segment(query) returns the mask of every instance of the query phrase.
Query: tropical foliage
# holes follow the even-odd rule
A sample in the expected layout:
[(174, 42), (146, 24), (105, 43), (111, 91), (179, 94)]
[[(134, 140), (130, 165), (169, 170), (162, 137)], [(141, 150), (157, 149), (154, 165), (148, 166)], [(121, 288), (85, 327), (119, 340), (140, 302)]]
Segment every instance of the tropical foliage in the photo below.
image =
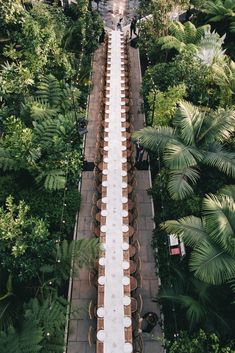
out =
[(181, 236), (187, 245), (193, 248), (189, 265), (190, 270), (194, 272), (194, 276), (205, 282), (217, 285), (230, 281), (235, 277), (235, 255), (234, 241), (235, 199), (234, 200), (235, 191), (235, 187), (225, 187), (219, 195), (208, 195), (203, 199), (202, 218), (190, 216), (175, 221), (171, 220), (165, 222), (163, 226), (166, 231)]
[(193, 52), (197, 52), (197, 49), (200, 44), (202, 39), (206, 34), (206, 33), (210, 32), (210, 25), (206, 25), (199, 27), (195, 27), (190, 21), (183, 24), (177, 21), (173, 21), (170, 25), (169, 29), (170, 35), (159, 38), (158, 42), (161, 46), (162, 49), (174, 49), (179, 52), (184, 50), (188, 50)]
[(142, 143), (144, 147), (156, 153), (161, 152), (165, 164), (170, 170), (170, 178), (168, 187), (171, 195), (174, 199), (180, 199), (184, 198), (194, 191), (192, 186), (196, 183), (199, 177), (199, 168), (201, 163), (217, 168), (222, 172), (234, 178), (235, 176), (234, 153), (226, 150), (223, 144), (230, 137), (234, 130), (235, 112), (229, 109), (206, 112), (201, 111), (190, 103), (181, 101), (179, 105), (179, 108), (172, 122), (173, 127), (159, 127), (156, 129), (148, 127), (136, 133), (135, 137), (141, 137)]
[(68, 311), (67, 294), (69, 277), (73, 273), (77, 275), (81, 267), (90, 265), (97, 259), (98, 239), (72, 241), (76, 213), (79, 211), (80, 197), (78, 190), (78, 183), (82, 166), (82, 142), (77, 131), (79, 120), (86, 116), (86, 102), (89, 89), (90, 63), (92, 54), (98, 43), (98, 37), (102, 30), (102, 22), (98, 14), (89, 11), (89, 0), (78, 1), (67, 10), (57, 6), (56, 1), (52, 6), (40, 1), (24, 1), (0, 0), (0, 185), (0, 264), (0, 352), (31, 353), (41, 352), (60, 353), (64, 352), (64, 335), (66, 316)]
[(229, 24), (229, 28), (231, 32), (235, 32), (235, 22), (234, 18), (235, 14), (235, 5), (233, 0), (217, 0), (213, 1), (209, 0), (211, 1), (206, 1), (203, 6), (204, 11), (209, 15), (209, 18), (210, 22), (228, 22)]
[[(153, 14), (140, 24), (142, 32), (139, 41), (143, 78), (142, 92), (144, 96), (148, 127), (134, 133), (134, 138), (141, 137), (143, 145), (150, 155), (153, 186), (150, 192), (154, 200), (156, 228), (153, 239), (153, 248), (157, 248), (156, 263), (161, 279), (161, 290), (156, 300), (162, 304), (164, 316), (164, 333), (171, 341), (165, 346), (170, 353), (177, 352), (234, 352), (234, 332), (229, 328), (234, 326), (234, 252), (233, 248), (234, 228), (234, 129), (234, 63), (235, 51), (233, 34), (234, 20), (234, 1), (220, 0), (210, 1), (192, 0), (183, 14), (183, 6), (177, 1), (167, 3), (141, 0), (141, 10), (146, 14)], [(170, 250), (169, 234), (174, 234), (185, 243), (186, 249), (186, 256), (172, 256)], [(178, 12), (180, 21), (171, 21)], [(198, 332), (201, 327), (204, 331)]]
[(216, 334), (212, 333), (205, 333), (202, 329), (200, 331), (191, 336), (185, 331), (181, 332), (175, 341), (167, 343), (166, 345), (169, 350), (169, 353), (189, 353), (187, 352), (194, 353), (234, 353), (234, 343), (232, 343), (225, 345), (221, 343), (219, 338)]

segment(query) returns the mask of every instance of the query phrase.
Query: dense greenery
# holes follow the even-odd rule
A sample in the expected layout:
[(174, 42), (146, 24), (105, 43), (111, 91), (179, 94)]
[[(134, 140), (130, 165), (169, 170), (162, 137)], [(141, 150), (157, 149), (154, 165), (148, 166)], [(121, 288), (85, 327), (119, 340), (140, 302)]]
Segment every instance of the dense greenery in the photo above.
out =
[[(140, 24), (140, 36), (139, 43), (143, 73), (142, 91), (144, 96), (148, 127), (136, 132), (134, 138), (141, 137), (143, 146), (150, 152), (153, 186), (150, 192), (154, 199), (156, 228), (153, 239), (153, 248), (157, 247), (156, 261), (159, 269), (162, 284), (160, 292), (156, 300), (163, 305), (165, 335), (171, 340), (167, 347), (170, 353), (177, 352), (234, 352), (234, 282), (235, 278), (234, 255), (234, 219), (235, 215), (234, 180), (235, 153), (234, 148), (235, 91), (234, 82), (234, 41), (232, 36), (234, 28), (234, 2), (221, 0), (209, 1), (142, 1), (140, 7), (141, 15), (153, 14)], [(169, 252), (169, 234), (174, 234), (184, 241), (186, 248), (186, 257), (171, 256)], [(176, 9), (188, 12), (181, 16), (181, 22), (171, 20), (171, 13)]]
[(78, 190), (79, 177), (83, 162), (82, 157), (82, 142), (78, 132), (79, 119), (86, 117), (86, 106), (91, 66), (91, 56), (98, 44), (98, 38), (102, 31), (102, 22), (98, 14), (89, 10), (89, 0), (80, 0), (65, 10), (56, 4), (48, 5), (40, 1), (0, 0), (0, 185), (0, 284), (0, 352), (34, 353), (39, 352), (60, 353), (64, 351), (64, 332), (67, 307), (66, 297), (68, 280), (71, 273), (71, 261), (76, 259), (74, 271), (96, 260), (98, 247), (97, 239), (72, 241), (75, 218), (80, 206), (80, 196)]

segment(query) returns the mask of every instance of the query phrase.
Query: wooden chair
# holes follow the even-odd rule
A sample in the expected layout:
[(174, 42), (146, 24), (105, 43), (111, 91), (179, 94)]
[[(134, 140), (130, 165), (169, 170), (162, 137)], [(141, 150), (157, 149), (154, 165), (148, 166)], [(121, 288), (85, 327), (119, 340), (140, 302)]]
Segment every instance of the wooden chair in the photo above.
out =
[(132, 244), (136, 249), (136, 253), (139, 254), (140, 250), (140, 244), (138, 240), (139, 239), (135, 239), (132, 243)]
[(142, 265), (141, 259), (139, 255), (136, 255), (136, 257), (134, 257), (134, 260), (136, 264), (136, 272), (141, 273), (141, 269)]
[(140, 334), (136, 336), (133, 340), (133, 352), (136, 353), (143, 353), (144, 351), (144, 343), (143, 338), (141, 333), (138, 333)]
[(98, 275), (97, 270), (96, 272), (93, 268), (89, 270), (89, 274), (88, 278), (90, 287), (93, 287), (93, 285), (96, 289), (98, 286)]
[(138, 282), (136, 278), (134, 276), (130, 276), (130, 280), (131, 292), (135, 291), (136, 290), (138, 286)]
[(137, 300), (133, 297), (131, 297), (131, 312), (134, 313), (136, 312), (138, 307), (137, 302)]
[(130, 244), (129, 250), (129, 254), (130, 258), (133, 258), (135, 255), (137, 251), (136, 247), (134, 245)]
[(135, 273), (135, 277), (137, 282), (137, 286), (138, 288), (142, 288), (142, 277), (140, 273)]
[(96, 343), (96, 336), (94, 328), (91, 326), (90, 325), (88, 332), (88, 343), (91, 348), (92, 346), (92, 345)]
[(142, 331), (141, 326), (141, 318), (138, 312), (139, 311), (135, 311), (132, 316), (132, 328), (133, 340), (136, 337), (138, 337)]
[(92, 299), (89, 303), (88, 308), (88, 313), (90, 320), (92, 320), (97, 317), (96, 313), (97, 307), (93, 300)]
[(138, 293), (136, 298), (137, 304), (137, 309), (139, 314), (141, 314), (143, 306), (143, 302), (142, 295), (139, 293)]
[(135, 273), (137, 269), (137, 265), (135, 261), (134, 260), (130, 260), (130, 274), (131, 274)]

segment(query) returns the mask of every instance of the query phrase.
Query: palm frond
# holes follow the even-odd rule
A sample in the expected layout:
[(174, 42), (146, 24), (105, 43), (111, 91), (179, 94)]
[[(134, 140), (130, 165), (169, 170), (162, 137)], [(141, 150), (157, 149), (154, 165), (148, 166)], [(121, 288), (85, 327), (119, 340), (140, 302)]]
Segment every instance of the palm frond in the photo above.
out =
[(193, 189), (189, 182), (193, 183), (194, 185), (199, 177), (199, 173), (195, 168), (187, 167), (185, 168), (181, 170), (176, 170), (171, 172), (168, 185), (168, 189), (170, 194), (172, 198), (176, 200), (183, 199), (187, 196), (193, 193)]
[(202, 160), (203, 157), (199, 150), (195, 147), (186, 145), (182, 143), (179, 141), (171, 142), (166, 145), (164, 152), (163, 158), (166, 165), (168, 167), (172, 170), (176, 169), (182, 169), (190, 166), (194, 166), (197, 165), (198, 161)]
[(185, 243), (191, 247), (195, 247), (197, 245), (207, 237), (207, 235), (203, 226), (202, 220), (200, 218), (193, 216), (189, 216), (176, 220), (169, 220), (162, 224), (161, 228), (166, 230), (169, 234), (175, 234), (181, 237)]
[(201, 134), (199, 138), (199, 141), (213, 142), (215, 139), (222, 142), (226, 140), (231, 136), (235, 129), (234, 127), (235, 125), (235, 111), (231, 109), (221, 110), (221, 109), (211, 114), (213, 115), (209, 114), (205, 117), (204, 122), (204, 130)]
[(204, 320), (206, 316), (206, 308), (197, 300), (190, 296), (184, 295), (180, 295), (179, 298), (179, 302), (182, 308), (186, 309), (186, 316), (189, 323), (190, 330), (198, 324), (202, 322), (203, 318)]
[(231, 279), (235, 276), (235, 262), (234, 258), (227, 254), (219, 248), (213, 243), (208, 239), (200, 243), (198, 247), (196, 247), (192, 253), (189, 265), (191, 271), (193, 271), (196, 278), (200, 279), (202, 281), (215, 285), (219, 285)]
[(177, 139), (175, 131), (173, 128), (167, 126), (163, 126), (156, 129), (151, 127), (147, 127), (134, 133), (133, 135), (133, 139), (136, 140), (141, 137), (141, 143), (145, 148), (150, 150), (154, 152), (157, 152), (158, 148), (162, 151), (166, 145), (169, 141), (177, 141)]
[(216, 243), (220, 245), (221, 249), (225, 249), (227, 253), (235, 256), (235, 236), (234, 238), (235, 230), (235, 203), (233, 199), (224, 195), (220, 195), (219, 197), (211, 194), (206, 196), (203, 200), (203, 213), (205, 220), (205, 227), (208, 234)]
[(194, 125), (198, 117), (200, 118), (200, 113), (197, 107), (196, 107), (192, 104), (186, 101), (180, 101), (179, 104), (179, 108), (178, 108), (173, 122), (175, 126), (177, 126), (180, 130), (180, 135), (184, 142), (187, 144), (195, 145), (195, 138)]
[(227, 185), (223, 187), (219, 190), (219, 193), (218, 198), (219, 196), (220, 195), (225, 195), (231, 198), (235, 201), (235, 185)]
[(209, 151), (206, 152), (204, 156), (203, 163), (216, 168), (227, 175), (233, 177), (234, 179), (235, 175), (235, 153), (233, 152), (229, 152), (223, 149), (223, 148), (220, 144), (216, 143), (215, 142), (212, 146), (211, 144)]

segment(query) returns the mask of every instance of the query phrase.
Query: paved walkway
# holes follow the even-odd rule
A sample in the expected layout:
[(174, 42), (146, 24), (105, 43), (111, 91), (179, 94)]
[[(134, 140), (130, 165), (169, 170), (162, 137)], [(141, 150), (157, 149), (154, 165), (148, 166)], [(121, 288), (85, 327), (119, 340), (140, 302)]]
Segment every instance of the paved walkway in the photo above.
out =
[[(143, 300), (143, 306), (142, 315), (149, 311), (155, 312), (160, 316), (159, 306), (151, 300), (158, 294), (158, 280), (156, 273), (155, 262), (151, 245), (154, 226), (153, 217), (154, 217), (154, 213), (152, 201), (147, 191), (151, 186), (151, 180), (149, 170), (136, 170), (137, 187), (136, 188), (138, 217), (138, 237), (141, 247), (140, 255), (142, 262), (142, 270), (141, 270), (143, 286), (140, 290)], [(145, 123), (145, 118), (142, 112), (143, 106), (143, 99), (140, 94), (141, 82), (141, 77), (139, 57), (139, 50), (129, 47), (130, 67), (130, 83), (133, 101), (132, 111), (134, 118), (134, 131), (143, 128)], [(144, 338), (144, 351), (147, 353), (162, 353), (163, 351), (160, 343), (146, 336)], [(154, 337), (162, 337), (162, 333), (160, 327), (157, 325), (152, 333)]]
[[(71, 304), (72, 308), (82, 308), (79, 317), (71, 317), (70, 320), (68, 340), (67, 353), (95, 353), (95, 344), (91, 348), (88, 343), (88, 331), (91, 324), (94, 328), (96, 324), (89, 319), (88, 310), (88, 306), (91, 300), (96, 301), (97, 295), (95, 287), (91, 287), (89, 283), (89, 272), (86, 268), (80, 271), (79, 279), (74, 277), (72, 287)], [(95, 151), (96, 137), (98, 130), (97, 118), (101, 100), (101, 96), (100, 94), (102, 90), (105, 58), (104, 53), (104, 47), (102, 46), (95, 52), (93, 63), (92, 88), (89, 101), (88, 115), (89, 119), (88, 128), (88, 132), (86, 136), (85, 155), (85, 159), (90, 162), (94, 161)], [(91, 230), (92, 216), (91, 218), (92, 198), (95, 189), (93, 185), (94, 179), (92, 171), (85, 171), (82, 173), (81, 196), (82, 200), (77, 225), (76, 239), (87, 238), (93, 237)]]

